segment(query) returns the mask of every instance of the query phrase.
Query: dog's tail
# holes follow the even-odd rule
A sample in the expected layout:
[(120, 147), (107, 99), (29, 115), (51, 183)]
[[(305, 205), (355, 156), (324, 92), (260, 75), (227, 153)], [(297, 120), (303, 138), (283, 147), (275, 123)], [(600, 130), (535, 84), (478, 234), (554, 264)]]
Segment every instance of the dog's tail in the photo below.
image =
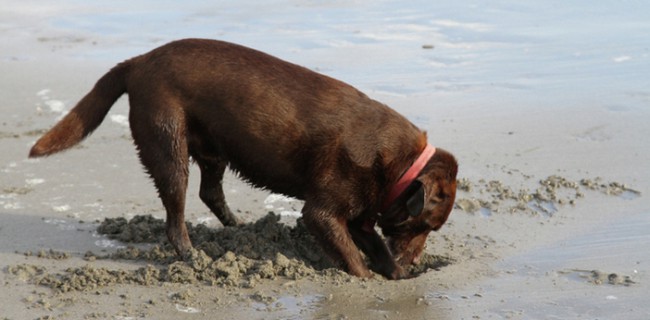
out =
[(93, 89), (60, 121), (40, 138), (30, 150), (29, 157), (38, 157), (47, 156), (68, 149), (79, 143), (99, 126), (112, 106), (121, 95), (127, 91), (126, 84), (126, 76), (128, 73), (130, 65), (129, 61), (119, 64), (98, 80)]

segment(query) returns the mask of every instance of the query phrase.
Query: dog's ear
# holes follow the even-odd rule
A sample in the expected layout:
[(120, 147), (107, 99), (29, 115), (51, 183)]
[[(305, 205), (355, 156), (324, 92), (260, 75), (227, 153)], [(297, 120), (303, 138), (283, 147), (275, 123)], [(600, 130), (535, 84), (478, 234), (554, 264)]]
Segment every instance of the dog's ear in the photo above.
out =
[(424, 206), (425, 198), (425, 192), (424, 185), (418, 180), (414, 180), (409, 187), (410, 194), (406, 201), (406, 207), (408, 212), (410, 216), (417, 216), (421, 214), (423, 210)]

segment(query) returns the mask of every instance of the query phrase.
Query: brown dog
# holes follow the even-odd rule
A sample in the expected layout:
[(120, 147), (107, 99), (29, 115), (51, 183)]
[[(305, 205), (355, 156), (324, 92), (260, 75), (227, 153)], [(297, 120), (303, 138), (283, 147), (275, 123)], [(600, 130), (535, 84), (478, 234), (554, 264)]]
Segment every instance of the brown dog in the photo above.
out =
[[(448, 152), (428, 146), (426, 134), (396, 112), (344, 83), (257, 51), (234, 44), (210, 40), (189, 39), (173, 42), (119, 64), (102, 77), (88, 94), (58, 123), (32, 146), (30, 157), (46, 156), (72, 147), (98, 127), (115, 101), (126, 92), (130, 103), (130, 127), (141, 161), (153, 179), (167, 214), (167, 236), (180, 255), (189, 254), (191, 244), (184, 222), (184, 209), (190, 155), (201, 170), (200, 197), (225, 226), (235, 225), (239, 222), (226, 205), (221, 183), (226, 165), (256, 186), (304, 200), (303, 217), (306, 225), (332, 258), (351, 274), (362, 277), (372, 276), (358, 247), (367, 255), (374, 270), (391, 279), (406, 277), (402, 266), (417, 262), (429, 232), (442, 226), (452, 209), (456, 188), (457, 162)], [(388, 247), (373, 227), (376, 221), (388, 240)]]

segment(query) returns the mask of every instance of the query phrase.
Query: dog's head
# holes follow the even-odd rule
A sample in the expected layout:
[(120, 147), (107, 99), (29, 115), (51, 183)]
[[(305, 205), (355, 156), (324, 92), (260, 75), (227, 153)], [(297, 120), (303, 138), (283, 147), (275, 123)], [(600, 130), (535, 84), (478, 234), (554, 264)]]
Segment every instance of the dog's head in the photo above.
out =
[(419, 175), (379, 219), (378, 223), (387, 241), (389, 247), (396, 261), (401, 265), (417, 264), (424, 249), (427, 236), (430, 232), (439, 230), (446, 221), (453, 207), (456, 191), (456, 178), (458, 166), (453, 156), (447, 152), (439, 149), (426, 165)]

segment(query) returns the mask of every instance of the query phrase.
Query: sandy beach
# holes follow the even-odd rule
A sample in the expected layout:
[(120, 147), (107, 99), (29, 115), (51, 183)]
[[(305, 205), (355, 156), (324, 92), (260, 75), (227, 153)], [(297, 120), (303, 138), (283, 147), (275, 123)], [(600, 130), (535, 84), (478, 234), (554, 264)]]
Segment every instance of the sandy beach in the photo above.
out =
[[(0, 0), (0, 150), (0, 301), (1, 319), (649, 319), (648, 293), (650, 289), (650, 166), (650, 78), (650, 24), (643, 15), (649, 5), (606, 1), (584, 10), (576, 5), (559, 6), (548, 2), (522, 4), (507, 1), (486, 5), (357, 1), (332, 3), (291, 1), (219, 3), (127, 2), (35, 1), (18, 4)], [(165, 213), (152, 184), (139, 163), (129, 130), (127, 98), (121, 97), (97, 131), (77, 147), (65, 153), (38, 160), (26, 159), (33, 142), (67, 112), (107, 70), (121, 61), (183, 37), (213, 38), (244, 44), (344, 81), (400, 112), (428, 133), (430, 143), (453, 152), (460, 164), (458, 200), (447, 224), (427, 239), (427, 258), (412, 280), (359, 279), (332, 268), (299, 221), (302, 202), (250, 187), (229, 172), (223, 185), (229, 205), (247, 225), (239, 228), (224, 228), (198, 198), (199, 171), (194, 165), (191, 170), (186, 211), (197, 253), (189, 263), (175, 259), (161, 229)]]

